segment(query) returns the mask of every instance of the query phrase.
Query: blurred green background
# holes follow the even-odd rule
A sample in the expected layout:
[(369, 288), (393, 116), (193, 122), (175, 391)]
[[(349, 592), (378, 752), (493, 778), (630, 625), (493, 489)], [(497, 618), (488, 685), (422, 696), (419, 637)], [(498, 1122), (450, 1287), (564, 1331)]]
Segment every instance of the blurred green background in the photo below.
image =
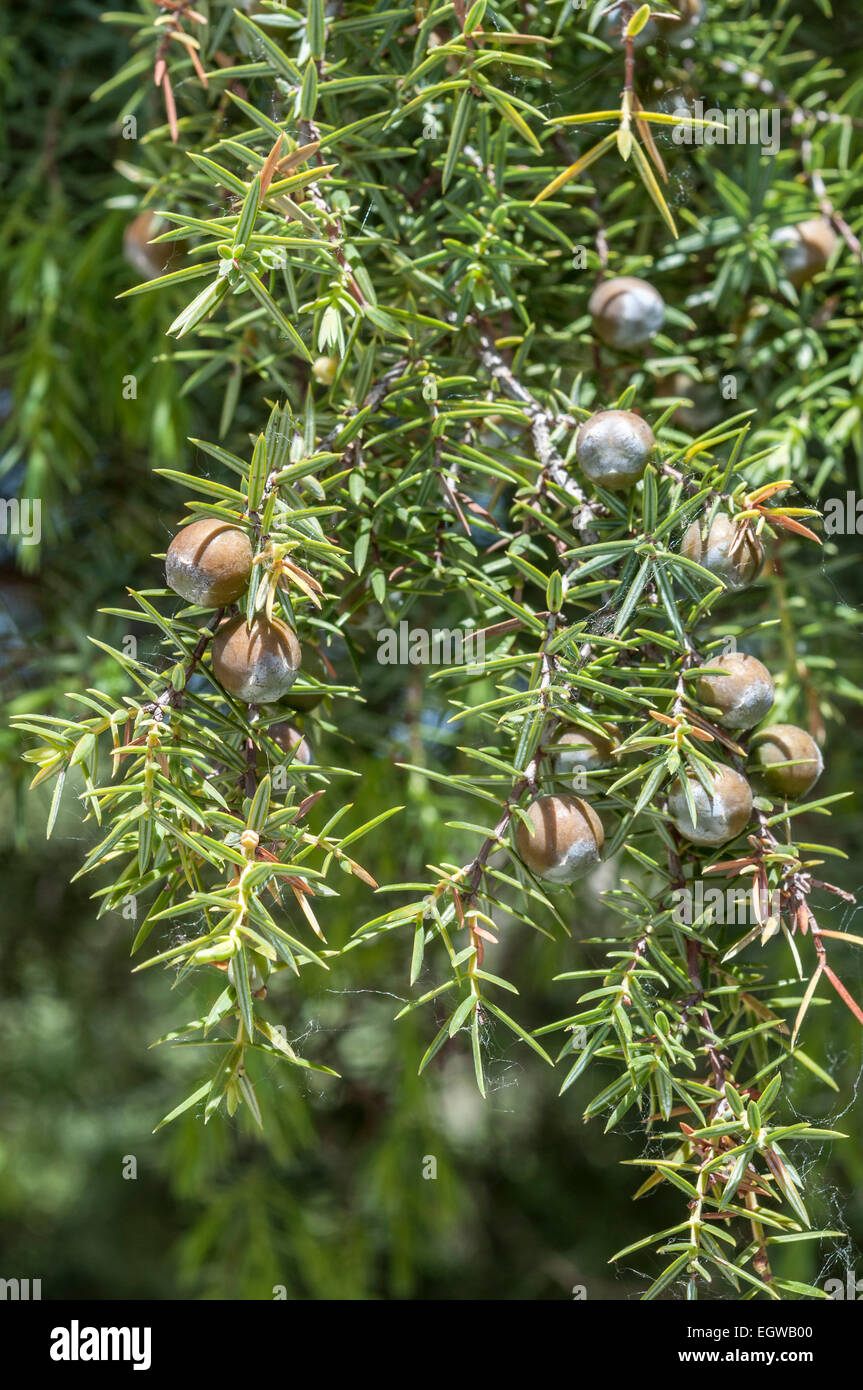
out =
[[(502, 1032), (489, 1036), (492, 1088), (486, 1103), (476, 1094), (468, 1049), (451, 1044), (420, 1081), (415, 1069), (431, 1034), (429, 1015), (392, 1022), (407, 991), (410, 936), (384, 939), (346, 954), (328, 977), (276, 985), (275, 1011), (310, 1058), (338, 1068), (342, 1080), (261, 1068), (256, 1077), (268, 1121), (264, 1143), (243, 1111), (232, 1122), (219, 1115), (206, 1127), (189, 1114), (154, 1137), (153, 1125), (200, 1081), (196, 1053), (147, 1048), (155, 1037), (200, 1012), (206, 996), (186, 983), (172, 995), (166, 974), (130, 975), (132, 924), (114, 913), (96, 922), (90, 884), (70, 884), (91, 834), (68, 797), (51, 842), (43, 838), (49, 791), (28, 795), (18, 745), (4, 722), (0, 735), (0, 1041), (4, 1074), (0, 1094), (0, 1276), (41, 1278), (44, 1298), (269, 1298), (280, 1284), (292, 1298), (571, 1298), (576, 1285), (592, 1300), (635, 1296), (648, 1260), (606, 1264), (613, 1250), (679, 1219), (679, 1195), (661, 1192), (633, 1206), (639, 1170), (620, 1166), (642, 1151), (636, 1122), (603, 1137), (600, 1122), (583, 1125), (580, 1110), (599, 1086), (589, 1077), (558, 1098), (560, 1079)], [(43, 545), (18, 551), (0, 536), (0, 679), (7, 712), (50, 708), (64, 690), (117, 681), (86, 634), (117, 642), (119, 621), (98, 614), (129, 586), (159, 583), (157, 552), (174, 526), (178, 500), (152, 467), (188, 463), (187, 434), (215, 438), (222, 394), (205, 383), (183, 396), (188, 369), (165, 358), (166, 301), (160, 296), (114, 302), (136, 277), (123, 257), (123, 233), (138, 206), (135, 190), (114, 166), (128, 151), (89, 91), (126, 61), (127, 35), (98, 23), (99, 5), (9, 7), (0, 20), (0, 82), (7, 98), (0, 153), (4, 205), (0, 260), (7, 288), (0, 304), (0, 493), (43, 498)], [(430, 783), (395, 766), (399, 758), (432, 764), (457, 758), (440, 726), (443, 699), (372, 663), (361, 714), (347, 704), (338, 721), (361, 779), (349, 789), (358, 823), (399, 802), (408, 810), (367, 846), (363, 860), (380, 881), (410, 879), (453, 846)], [(862, 1034), (848, 1011), (832, 1002), (809, 1013), (806, 1048), (836, 1075), (838, 1095), (801, 1070), (789, 1095), (798, 1114), (848, 1131), (850, 1140), (809, 1155), (813, 1216), (849, 1234), (829, 1255), (812, 1245), (786, 1255), (783, 1273), (815, 1282), (863, 1265), (863, 1133), (857, 1101)], [(548, 983), (556, 973), (593, 964), (597, 953), (579, 939), (614, 927), (587, 888), (572, 904), (572, 939), (554, 943), (503, 924), (498, 970), (519, 979), (521, 1021), (533, 1027), (573, 1011), (576, 982)], [(863, 887), (860, 799), (856, 794), (830, 822), (817, 821), (808, 839), (833, 839), (850, 855), (831, 875), (851, 892)], [(824, 793), (860, 787), (863, 758), (860, 710), (850, 705), (846, 734), (831, 739)], [(860, 537), (846, 537), (839, 568), (810, 578), (825, 598), (861, 609)], [(358, 880), (346, 878), (330, 944), (341, 945), (376, 906)], [(818, 654), (838, 661), (845, 678), (863, 684), (863, 652), (839, 626), (818, 632)], [(260, 422), (264, 389), (240, 398), (228, 447)], [(863, 952), (848, 947), (834, 954), (850, 992), (863, 1000)], [(822, 906), (821, 924), (861, 931), (854, 912), (833, 899)], [(123, 378), (137, 377), (137, 400), (124, 399)], [(856, 461), (848, 457), (848, 487), (856, 485)]]

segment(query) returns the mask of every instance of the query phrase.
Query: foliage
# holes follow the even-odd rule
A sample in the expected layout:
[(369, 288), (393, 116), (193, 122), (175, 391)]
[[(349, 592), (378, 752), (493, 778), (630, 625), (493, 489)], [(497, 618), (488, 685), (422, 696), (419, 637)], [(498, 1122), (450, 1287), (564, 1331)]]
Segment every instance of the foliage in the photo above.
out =
[[(790, 1119), (784, 1095), (801, 1067), (831, 1088), (826, 1060), (802, 1045), (825, 982), (837, 1006), (863, 1015), (833, 963), (833, 938), (810, 898), (850, 896), (819, 876), (821, 862), (842, 852), (807, 827), (839, 803), (842, 791), (792, 804), (762, 791), (737, 846), (704, 853), (681, 839), (666, 807), (674, 780), (747, 765), (748, 737), (719, 728), (696, 694), (697, 669), (734, 642), (756, 651), (776, 678), (775, 720), (802, 723), (822, 742), (862, 693), (837, 660), (860, 620), (830, 592), (853, 560), (838, 542), (813, 532), (823, 487), (854, 485), (860, 445), (858, 130), (862, 88), (820, 55), (818, 13), (792, 14), (790, 4), (711, 3), (685, 49), (663, 36), (636, 47), (647, 7), (463, 3), (232, 6), (143, 3), (106, 21), (130, 30), (133, 55), (94, 95), (148, 126), (124, 172), (166, 225), (153, 244), (176, 247), (182, 265), (128, 289), (117, 319), (142, 307), (168, 336), (171, 370), (184, 363), (189, 395), (218, 393), (218, 429), (193, 440), (197, 466), (160, 468), (194, 517), (215, 516), (247, 531), (257, 560), (240, 612), (282, 615), (324, 675), (301, 678), (313, 764), (287, 757), (266, 730), (286, 713), (233, 700), (214, 678), (209, 648), (222, 614), (186, 606), (151, 580), (105, 610), (117, 635), (96, 645), (124, 673), (77, 692), (64, 715), (18, 712), (15, 725), (39, 741), (25, 756), (54, 788), (48, 831), (72, 791), (99, 830), (80, 872), (99, 871), (100, 912), (135, 917), (134, 952), (167, 922), (172, 933), (143, 965), (167, 965), (177, 984), (222, 972), (200, 1014), (161, 1040), (216, 1055), (206, 1078), (164, 1118), (243, 1105), (260, 1121), (259, 1085), (271, 1060), (332, 1072), (287, 1041), (288, 978), (325, 970), (347, 983), (361, 949), (402, 940), (414, 995), (399, 1013), (430, 1018), (419, 1070), (463, 1033), (481, 1094), (487, 1093), (489, 1054), (507, 1037), (537, 1069), (552, 1063), (547, 1040), (561, 1032), (562, 1092), (587, 1076), (595, 1090), (583, 1113), (611, 1128), (636, 1115), (649, 1140), (643, 1194), (665, 1183), (683, 1194), (684, 1217), (618, 1255), (649, 1245), (661, 1254), (644, 1296), (722, 1285), (738, 1296), (822, 1297), (817, 1287), (772, 1272), (773, 1248), (837, 1233), (811, 1230), (797, 1145), (830, 1141), (838, 1132)], [(536, 796), (568, 789), (554, 759), (556, 738), (571, 723), (613, 737), (616, 755), (580, 785), (605, 824), (603, 903), (617, 915), (582, 968), (555, 972), (569, 1001), (563, 1018), (537, 1025), (524, 1015), (517, 982), (496, 970), (501, 935), (531, 929), (560, 942), (588, 911), (592, 880), (559, 890), (534, 877), (515, 852), (513, 835)], [(358, 749), (388, 754), (394, 734), (363, 712), (382, 680), (406, 686), (405, 668), (381, 671), (374, 635), (402, 625), (467, 633), (468, 661), (422, 672), (435, 741), (408, 739), (401, 804), (352, 811)], [(591, 483), (575, 461), (577, 426), (599, 409), (638, 409), (658, 443), (638, 488), (612, 492)], [(648, 277), (666, 300), (665, 323), (645, 353), (620, 353), (598, 343), (587, 304), (596, 285), (614, 274)], [(767, 545), (768, 567), (748, 597), (734, 596), (679, 545), (690, 523), (722, 513)], [(671, 115), (707, 91), (721, 112), (751, 105), (753, 90), (782, 113), (779, 153), (715, 142), (723, 122)], [(755, 887), (756, 924), (741, 934), (707, 912), (681, 922), (676, 895), (711, 872)], [(825, 271), (801, 289), (788, 279), (773, 233), (822, 212), (839, 235)], [(419, 839), (409, 872), (378, 888), (375, 846), (402, 825)], [(334, 903), (337, 865), (367, 890), (359, 925)], [(696, 387), (707, 383), (714, 419), (698, 421)], [(414, 810), (420, 790), (447, 842)], [(613, 126), (596, 145), (590, 126)]]

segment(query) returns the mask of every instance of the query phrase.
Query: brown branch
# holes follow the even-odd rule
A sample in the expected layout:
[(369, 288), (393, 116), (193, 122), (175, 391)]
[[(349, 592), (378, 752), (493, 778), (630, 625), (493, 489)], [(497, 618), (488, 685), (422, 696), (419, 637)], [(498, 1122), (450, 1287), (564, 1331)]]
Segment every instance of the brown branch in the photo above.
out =
[(754, 1270), (764, 1282), (769, 1283), (774, 1279), (769, 1259), (766, 1240), (763, 1226), (756, 1216), (757, 1208), (757, 1197), (754, 1191), (750, 1190), (745, 1193), (746, 1208), (753, 1213), (750, 1221), (753, 1237), (757, 1245), (752, 1261)]
[[(244, 774), (244, 789), (248, 797), (253, 797), (257, 787), (257, 748), (253, 738), (250, 734), (245, 741), (245, 748), (246, 770)], [(248, 704), (248, 714), (250, 723), (256, 719), (259, 713), (259, 706), (255, 704)]]
[(350, 419), (362, 409), (370, 408), (374, 410), (378, 407), (408, 366), (410, 358), (402, 357), (370, 387), (360, 407), (351, 407), (347, 418), (332, 429), (320, 442), (319, 448), (322, 452), (330, 449), (333, 443)]
[(205, 630), (201, 635), (184, 670), (183, 684), (179, 690), (169, 687), (153, 704), (144, 707), (147, 711), (151, 711), (156, 722), (161, 722), (166, 708), (181, 709), (183, 696), (191, 678), (200, 662), (224, 614), (224, 608), (219, 608), (214, 614)]
[(545, 717), (537, 747), (524, 772), (511, 789), (503, 806), (501, 815), (493, 831), (485, 840), (476, 856), (460, 872), (468, 876), (464, 892), (466, 905), (474, 902), (492, 848), (499, 846), (512, 820), (515, 808), (525, 792), (536, 793), (538, 789), (538, 775), (542, 756), (560, 721), (557, 717), (549, 715), (549, 692), (558, 658), (550, 656), (547, 649), (554, 636), (559, 618), (559, 613), (549, 612), (546, 617), (546, 631), (541, 650), (542, 672), (539, 685), (540, 701)]
[[(341, 217), (337, 214), (333, 215), (317, 183), (313, 181), (306, 185), (304, 191), (309, 200), (322, 215), (324, 222), (324, 229), (332, 247), (334, 256), (344, 276), (346, 287), (360, 308), (367, 308), (367, 301), (346, 258), (343, 246), (343, 228)], [(299, 136), (301, 144), (313, 143), (320, 140), (320, 133), (315, 123), (311, 120), (302, 120), (299, 127)], [(323, 162), (320, 152), (316, 152), (314, 158), (318, 164)]]
[(573, 498), (578, 505), (573, 514), (573, 524), (584, 544), (596, 543), (597, 537), (589, 526), (595, 515), (595, 504), (591, 503), (577, 482), (571, 475), (563, 458), (552, 441), (551, 434), (558, 421), (517, 379), (486, 333), (480, 333), (480, 360), (486, 371), (499, 383), (505, 394), (522, 406), (529, 418), (531, 433), (537, 457), (544, 475)]

